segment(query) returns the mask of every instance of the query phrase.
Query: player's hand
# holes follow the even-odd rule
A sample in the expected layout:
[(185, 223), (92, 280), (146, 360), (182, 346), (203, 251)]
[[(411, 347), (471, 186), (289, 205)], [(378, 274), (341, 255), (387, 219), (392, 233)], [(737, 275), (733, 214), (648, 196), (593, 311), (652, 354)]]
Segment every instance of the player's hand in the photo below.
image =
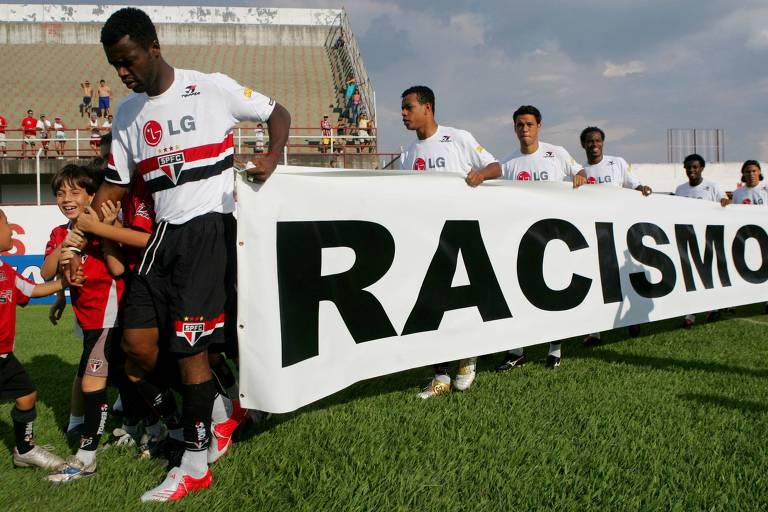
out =
[(65, 282), (71, 286), (77, 287), (81, 286), (84, 279), (78, 280), (78, 274), (82, 277), (81, 260), (81, 256), (66, 249), (62, 249), (60, 260), (60, 268)]
[(470, 170), (465, 179), (466, 183), (471, 187), (476, 187), (483, 183), (484, 179), (483, 175), (479, 172), (475, 170)]
[[(87, 241), (84, 232), (77, 228), (70, 230), (62, 244), (62, 248), (75, 247), (81, 250), (84, 249)], [(97, 222), (99, 218), (96, 216)]]
[(92, 233), (95, 226), (101, 222), (96, 211), (89, 206), (86, 206), (83, 212), (77, 218), (77, 230), (71, 230), (64, 243), (69, 246), (76, 245), (71, 243), (67, 244), (67, 239), (76, 231), (83, 233)]
[(652, 188), (646, 185), (643, 185), (640, 190), (643, 196), (649, 196), (652, 192)]
[(64, 310), (66, 306), (66, 297), (62, 294), (57, 294), (55, 302), (50, 306), (48, 318), (53, 325), (57, 325), (58, 320), (60, 320), (62, 316)]
[(573, 188), (577, 188), (588, 183), (587, 178), (584, 176), (580, 174), (576, 174), (573, 179)]
[(276, 168), (278, 160), (271, 155), (267, 155), (267, 156), (253, 160), (253, 167), (248, 167), (245, 171), (257, 181), (264, 182), (269, 178)]
[(110, 200), (108, 200), (101, 204), (102, 222), (110, 225), (115, 224), (121, 207), (121, 203), (118, 201), (116, 205)]
[(723, 197), (720, 201), (721, 206), (724, 207), (725, 207), (732, 202), (731, 201), (728, 197)]

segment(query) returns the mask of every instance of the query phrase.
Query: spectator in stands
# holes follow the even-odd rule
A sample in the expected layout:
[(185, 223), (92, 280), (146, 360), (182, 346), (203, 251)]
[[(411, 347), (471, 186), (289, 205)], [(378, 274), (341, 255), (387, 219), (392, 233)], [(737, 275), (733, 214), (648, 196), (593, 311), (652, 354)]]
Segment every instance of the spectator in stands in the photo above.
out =
[(370, 142), (371, 143), (370, 135), (369, 131), (370, 123), (365, 112), (362, 112), (360, 116), (357, 126), (358, 127), (359, 145), (356, 150), (359, 154), (365, 145), (369, 147), (369, 152), (371, 152)]
[(44, 114), (41, 114), (39, 119), (37, 123), (37, 128), (40, 132), (41, 145), (42, 145), (44, 157), (48, 158), (48, 153), (50, 138), (50, 133), (52, 126), (51, 122), (48, 120)]
[(352, 125), (357, 125), (361, 104), (361, 95), (359, 89), (356, 89), (351, 99), (351, 110), (349, 120)]
[(80, 84), (82, 95), (82, 102), (80, 108), (81, 118), (84, 114), (90, 117), (91, 109), (91, 105), (93, 94), (93, 88), (87, 80)]
[(37, 120), (34, 116), (31, 109), (27, 111), (27, 117), (21, 121), (22, 136), (21, 151), (21, 158), (26, 158), (27, 147), (28, 143), (33, 151), (36, 143), (37, 127)]
[(101, 78), (98, 90), (98, 96), (99, 100), (98, 107), (100, 115), (105, 118), (110, 114), (110, 110), (111, 90), (106, 84), (105, 80)]
[(7, 155), (6, 131), (7, 125), (7, 120), (0, 114), (0, 149), (2, 152), (2, 156), (4, 159)]
[(330, 147), (332, 134), (332, 126), (329, 120), (327, 115), (324, 115), (322, 120), (320, 124), (322, 137), (320, 150), (322, 153), (326, 153)]
[(55, 148), (57, 155), (57, 159), (63, 159), (65, 146), (66, 142), (66, 134), (65, 132), (66, 128), (62, 121), (61, 116), (57, 116), (54, 121), (53, 128), (55, 131), (54, 138), (55, 136)]
[(351, 121), (351, 116), (350, 118), (352, 103), (352, 97), (357, 88), (356, 78), (350, 73), (346, 82), (345, 88), (344, 107), (344, 111), (343, 115)]
[(335, 144), (334, 151), (335, 151), (340, 153), (344, 151), (344, 146), (347, 142), (346, 139), (348, 126), (346, 118), (342, 116), (339, 116), (336, 128), (337, 134), (337, 138)]
[(264, 153), (265, 143), (265, 130), (262, 123), (258, 123), (254, 131), (255, 140), (254, 145), (254, 153), (259, 154)]
[(335, 158), (331, 158), (331, 159), (329, 163), (329, 168), (337, 168), (337, 161)]
[(102, 132), (105, 133), (111, 132), (111, 129), (113, 117), (110, 113), (110, 115), (106, 116), (106, 118), (103, 122), (101, 128)]
[(92, 150), (96, 156), (100, 156), (101, 130), (98, 124), (98, 118), (95, 112), (91, 114), (88, 127), (87, 128), (90, 132), (90, 146)]

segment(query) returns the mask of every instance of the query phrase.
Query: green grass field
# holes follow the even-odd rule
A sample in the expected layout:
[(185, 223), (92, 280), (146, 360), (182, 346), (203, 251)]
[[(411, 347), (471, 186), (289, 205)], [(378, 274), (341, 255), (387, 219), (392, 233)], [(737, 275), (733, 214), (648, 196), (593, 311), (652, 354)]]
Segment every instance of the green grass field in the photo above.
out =
[[(589, 351), (574, 342), (563, 344), (563, 366), (554, 372), (544, 368), (545, 346), (528, 349), (531, 363), (509, 374), (497, 375), (491, 370), (497, 359), (481, 360), (479, 377), (470, 391), (421, 402), (415, 395), (432, 375), (427, 367), (364, 382), (293, 414), (274, 416), (263, 426), (246, 431), (231, 453), (214, 467), (214, 487), (174, 505), (142, 506), (139, 495), (163, 479), (163, 468), (154, 461), (137, 461), (131, 448), (113, 448), (100, 453), (97, 476), (59, 487), (42, 480), (43, 471), (13, 468), (10, 453), (13, 443), (9, 403), (0, 404), (0, 431), (7, 455), (0, 458), (0, 510), (70, 511), (173, 509), (178, 510), (436, 511), (485, 510), (591, 510), (706, 511), (768, 510), (768, 335), (768, 321), (760, 306), (741, 307), (735, 317), (713, 324), (700, 323), (688, 332), (678, 329), (678, 320), (645, 325), (641, 337), (627, 338), (623, 329), (604, 335), (604, 345)], [(62, 430), (67, 421), (69, 388), (79, 354), (78, 341), (73, 337), (71, 310), (57, 328), (48, 324), (44, 305), (18, 310), (17, 354), (39, 388), (37, 443), (53, 445), (60, 455), (71, 453)]]

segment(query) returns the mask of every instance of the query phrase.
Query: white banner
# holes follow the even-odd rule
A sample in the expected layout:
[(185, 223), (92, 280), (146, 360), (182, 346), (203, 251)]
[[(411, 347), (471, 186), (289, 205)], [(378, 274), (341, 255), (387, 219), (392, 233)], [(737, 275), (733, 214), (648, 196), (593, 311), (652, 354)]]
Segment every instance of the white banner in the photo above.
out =
[[(10, 251), (0, 253), (0, 257), (25, 277), (38, 283), (44, 282), (40, 274), (40, 268), (43, 262), (45, 247), (50, 238), (50, 234), (54, 227), (68, 222), (56, 205), (42, 205), (40, 206), (2, 206), (11, 227), (13, 247)], [(44, 298), (32, 299), (31, 303), (52, 303), (55, 296), (49, 296)]]
[(245, 406), (273, 412), (289, 412), (367, 378), (417, 367), (636, 324), (768, 299), (768, 242), (766, 209), (753, 206), (728, 206), (672, 196), (643, 197), (635, 191), (590, 185), (573, 190), (569, 184), (493, 181), (474, 189), (465, 185), (461, 176), (448, 174), (376, 173), (361, 171), (315, 172), (300, 168), (281, 168), (264, 186), (238, 182), (240, 386)]

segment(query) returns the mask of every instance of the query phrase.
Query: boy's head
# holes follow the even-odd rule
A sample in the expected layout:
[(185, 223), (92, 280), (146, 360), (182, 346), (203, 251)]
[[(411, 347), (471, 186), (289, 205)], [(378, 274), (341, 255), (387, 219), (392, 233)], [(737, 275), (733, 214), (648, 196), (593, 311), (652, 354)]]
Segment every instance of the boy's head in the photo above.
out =
[(0, 212), (0, 252), (8, 251), (13, 248), (12, 236), (12, 232), (9, 223), (5, 214), (2, 209)]
[(51, 184), (57, 205), (64, 216), (71, 220), (75, 220), (91, 202), (98, 187), (98, 182), (92, 171), (86, 167), (70, 164), (63, 167), (54, 177)]

